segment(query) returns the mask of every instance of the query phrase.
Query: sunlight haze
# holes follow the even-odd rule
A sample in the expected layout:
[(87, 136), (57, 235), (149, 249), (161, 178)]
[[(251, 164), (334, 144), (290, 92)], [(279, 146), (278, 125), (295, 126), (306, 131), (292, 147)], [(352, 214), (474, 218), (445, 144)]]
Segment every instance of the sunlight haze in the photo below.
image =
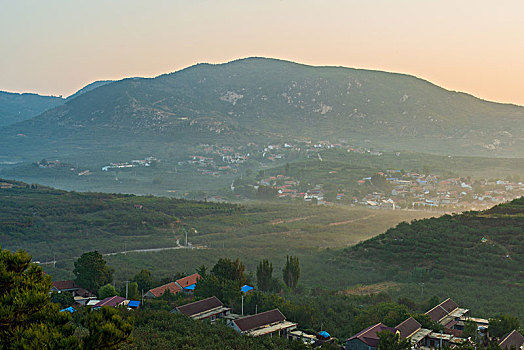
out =
[(138, 76), (150, 77), (181, 69), (199, 62), (221, 63), (244, 57), (255, 56), (273, 57), (313, 65), (332, 65), (399, 72), (417, 76), (451, 90), (463, 91), (488, 100), (524, 105), (524, 91), (521, 84), (524, 79), (524, 26), (522, 22), (524, 3), (520, 1), (420, 1), (414, 0), (392, 1), (283, 0), (255, 1), (235, 0), (213, 1), (136, 1), (122, 0), (81, 2), (77, 1), (0, 0), (0, 90), (68, 96), (91, 81)]

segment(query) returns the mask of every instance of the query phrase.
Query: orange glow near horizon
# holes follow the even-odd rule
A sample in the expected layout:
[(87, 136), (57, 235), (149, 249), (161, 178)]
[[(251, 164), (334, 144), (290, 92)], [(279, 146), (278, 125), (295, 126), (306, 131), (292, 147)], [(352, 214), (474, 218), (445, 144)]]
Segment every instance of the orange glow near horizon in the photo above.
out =
[(414, 0), (267, 0), (263, 1), (247, 0), (142, 1), (134, 0), (89, 1), (53, 0), (48, 1), (28, 0), (0, 1), (0, 91), (31, 92), (66, 96), (95, 80), (114, 79), (135, 76), (151, 77), (181, 69), (199, 62), (220, 63), (244, 57), (259, 56), (278, 58), (313, 65), (332, 65), (390, 71), (414, 75), (451, 90), (463, 91), (488, 100), (524, 105), (524, 26), (522, 20), (524, 2), (513, 0), (488, 1)]

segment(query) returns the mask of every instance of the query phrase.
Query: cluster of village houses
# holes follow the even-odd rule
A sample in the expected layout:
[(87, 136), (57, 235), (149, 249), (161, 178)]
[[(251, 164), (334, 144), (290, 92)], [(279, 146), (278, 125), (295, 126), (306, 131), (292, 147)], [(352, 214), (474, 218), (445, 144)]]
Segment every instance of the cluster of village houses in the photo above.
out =
[[(472, 182), (459, 178), (443, 178), (438, 175), (426, 175), (410, 172), (402, 174), (400, 170), (388, 170), (377, 174), (385, 177), (387, 182), (392, 188), (391, 193), (373, 192), (358, 200), (358, 203), (370, 207), (383, 207), (394, 210), (400, 201), (408, 208), (424, 208), (457, 209), (483, 209), (524, 195), (524, 182), (512, 182), (505, 180), (482, 180), (477, 182), (474, 190)], [(358, 181), (359, 186), (372, 182), (372, 177), (366, 177)]]
[(144, 159), (138, 160), (133, 160), (130, 162), (114, 163), (110, 163), (110, 165), (107, 165), (102, 167), (102, 171), (108, 171), (111, 169), (124, 169), (138, 167), (150, 167), (152, 163), (153, 162), (157, 160), (155, 157), (151, 156)]
[(239, 165), (253, 158), (263, 162), (273, 162), (287, 158), (291, 152), (304, 152), (313, 154), (317, 157), (317, 152), (321, 150), (334, 149), (347, 149), (348, 152), (367, 153), (373, 155), (380, 155), (383, 153), (365, 149), (353, 147), (342, 144), (334, 144), (324, 141), (316, 143), (309, 141), (298, 141), (293, 144), (291, 143), (260, 145), (253, 143), (249, 143), (244, 146), (238, 147), (202, 144), (197, 147), (198, 154), (190, 156), (187, 160), (178, 162), (178, 166), (191, 165), (197, 167), (197, 171), (205, 175), (219, 176), (225, 172), (237, 173)]
[[(394, 327), (389, 327), (381, 323), (375, 324), (348, 338), (344, 342), (346, 350), (376, 350), (379, 342), (379, 332), (388, 331), (399, 335), (401, 339), (410, 339), (412, 349), (436, 349), (445, 346), (454, 347), (474, 340), (462, 337), (466, 321), (476, 322), (479, 337), (489, 336), (489, 321), (483, 318), (471, 317), (470, 310), (461, 307), (449, 298), (425, 313), (434, 322), (444, 327), (444, 332), (436, 332), (432, 330), (423, 328), (418, 321), (410, 317)], [(322, 330), (316, 334), (310, 334), (300, 330), (297, 323), (287, 319), (278, 309), (269, 310), (251, 315), (244, 315), (242, 306), (242, 314), (231, 313), (232, 309), (224, 304), (214, 296), (176, 307), (171, 312), (185, 315), (197, 321), (207, 320), (213, 323), (220, 319), (227, 325), (241, 334), (254, 337), (265, 336), (278, 336), (301, 341), (314, 347), (318, 347), (327, 342), (338, 344), (338, 339), (331, 337), (327, 330)], [(140, 301), (132, 300), (119, 296), (112, 296), (99, 301), (88, 291), (76, 285), (74, 281), (59, 281), (53, 283), (52, 292), (71, 292), (77, 305), (91, 306), (96, 309), (104, 306), (111, 307), (126, 307), (130, 309), (140, 308)], [(201, 278), (200, 274), (196, 273), (149, 290), (143, 295), (143, 299), (159, 298), (166, 293), (192, 295), (196, 285)], [(516, 329), (497, 340), (502, 349), (511, 349), (524, 350), (524, 338)], [(253, 287), (244, 285), (241, 290), (244, 294), (252, 291)], [(61, 311), (65, 312), (75, 312), (78, 306), (70, 306)]]
[[(384, 177), (392, 191), (386, 192), (374, 191), (361, 198), (353, 197), (347, 198), (345, 191), (336, 194), (335, 201), (341, 201), (373, 208), (390, 209), (409, 208), (436, 208), (444, 210), (455, 209), (483, 209), (524, 195), (524, 182), (512, 182), (505, 180), (484, 180), (477, 182), (475, 191), (471, 182), (460, 178), (443, 178), (438, 175), (426, 175), (410, 172), (402, 174), (400, 170), (386, 170), (388, 171), (375, 173)], [(255, 189), (259, 186), (270, 186), (278, 190), (278, 198), (298, 199), (309, 201), (315, 200), (319, 204), (332, 204), (325, 199), (323, 184), (316, 184), (304, 192), (299, 189), (300, 182), (292, 177), (280, 174), (262, 179), (257, 182)], [(372, 185), (372, 175), (358, 180), (356, 186)]]

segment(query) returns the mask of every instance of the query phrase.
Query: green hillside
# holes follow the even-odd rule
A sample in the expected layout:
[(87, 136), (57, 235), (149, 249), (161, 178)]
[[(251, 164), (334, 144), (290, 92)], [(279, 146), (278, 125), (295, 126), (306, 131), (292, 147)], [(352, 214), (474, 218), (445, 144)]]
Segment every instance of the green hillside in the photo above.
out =
[[(108, 257), (117, 268), (117, 278), (125, 279), (128, 271), (138, 271), (146, 266), (158, 276), (168, 276), (176, 271), (191, 271), (203, 262), (210, 263), (223, 256), (242, 256), (251, 267), (263, 257), (273, 257), (279, 260), (285, 259), (285, 254), (314, 255), (326, 248), (344, 247), (376, 235), (403, 220), (409, 220), (435, 215), (421, 211), (386, 211), (380, 215), (372, 210), (364, 208), (314, 206), (301, 203), (255, 203), (242, 205), (221, 203), (189, 201), (161, 197), (98, 193), (67, 192), (47, 187), (0, 179), (0, 241), (3, 247), (10, 250), (25, 249), (37, 260), (44, 262), (57, 258), (56, 268), (49, 271), (54, 275), (71, 276), (72, 262), (84, 252), (96, 249), (104, 254), (121, 253)], [(190, 243), (206, 249), (170, 249), (179, 247), (176, 242), (184, 245), (186, 231)], [(163, 251), (137, 253), (132, 250), (170, 248)]]
[[(466, 94), (448, 91), (415, 77), (399, 74), (339, 67), (314, 67), (274, 59), (250, 58), (219, 65), (201, 64), (152, 79), (132, 78), (101, 86), (31, 120), (17, 124), (0, 132), (2, 155), (25, 158), (44, 157), (52, 150), (56, 154), (73, 158), (103, 156), (125, 150), (139, 150), (144, 145), (158, 152), (165, 151), (167, 144), (182, 152), (191, 144), (215, 142), (223, 144), (236, 144), (260, 140), (290, 140), (297, 139), (337, 141), (341, 139), (386, 150), (413, 150), (444, 154), (515, 156), (523, 156), (522, 134), (524, 119), (524, 107), (486, 102)], [(16, 137), (21, 132), (27, 137)]]
[[(375, 210), (358, 207), (336, 206), (320, 206), (289, 202), (278, 203), (253, 203), (244, 205), (200, 202), (149, 196), (69, 192), (0, 179), (0, 241), (4, 249), (26, 249), (40, 262), (56, 260), (56, 265), (48, 264), (43, 267), (58, 280), (72, 278), (73, 262), (85, 251), (99, 250), (115, 270), (116, 283), (127, 280), (144, 268), (149, 269), (157, 280), (179, 273), (190, 273), (203, 264), (211, 266), (222, 257), (243, 260), (248, 272), (254, 272), (259, 261), (264, 258), (272, 260), (277, 276), (287, 254), (298, 256), (301, 264), (301, 288), (339, 291), (350, 294), (363, 294), (387, 291), (394, 297), (408, 297), (421, 302), (434, 294), (440, 299), (450, 297), (475, 311), (477, 316), (489, 317), (501, 312), (512, 313), (522, 318), (524, 247), (524, 198), (485, 211), (423, 219), (439, 213), (398, 210)], [(186, 231), (194, 249), (184, 249)], [(137, 249), (168, 248), (156, 251), (137, 251)], [(508, 305), (508, 297), (515, 301)]]
[(407, 289), (413, 294), (422, 293), (424, 287), (427, 293), (438, 293), (442, 295), (448, 295), (469, 305), (480, 305), (479, 309), (487, 313), (508, 309), (508, 298), (519, 302), (510, 306), (520, 318), (524, 317), (524, 306), (521, 302), (524, 298), (524, 197), (506, 204), (502, 204), (482, 212), (467, 212), (462, 214), (414, 221), (410, 223), (402, 223), (373, 238), (346, 249), (335, 256), (339, 267), (345, 266), (347, 274), (356, 273), (360, 276), (370, 276), (370, 282), (393, 281), (411, 284)]

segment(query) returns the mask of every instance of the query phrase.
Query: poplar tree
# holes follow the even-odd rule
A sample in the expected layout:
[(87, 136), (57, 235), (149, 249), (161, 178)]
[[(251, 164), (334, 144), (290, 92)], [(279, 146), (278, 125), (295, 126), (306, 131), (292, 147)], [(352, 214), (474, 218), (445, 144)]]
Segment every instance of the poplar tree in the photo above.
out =
[(259, 290), (265, 291), (269, 291), (272, 286), (272, 276), (273, 268), (271, 263), (266, 259), (261, 261), (257, 267), (256, 275), (257, 279), (257, 285)]
[(283, 269), (283, 279), (286, 285), (293, 290), (296, 289), (300, 275), (300, 265), (298, 257), (288, 256), (287, 257), (286, 263)]

